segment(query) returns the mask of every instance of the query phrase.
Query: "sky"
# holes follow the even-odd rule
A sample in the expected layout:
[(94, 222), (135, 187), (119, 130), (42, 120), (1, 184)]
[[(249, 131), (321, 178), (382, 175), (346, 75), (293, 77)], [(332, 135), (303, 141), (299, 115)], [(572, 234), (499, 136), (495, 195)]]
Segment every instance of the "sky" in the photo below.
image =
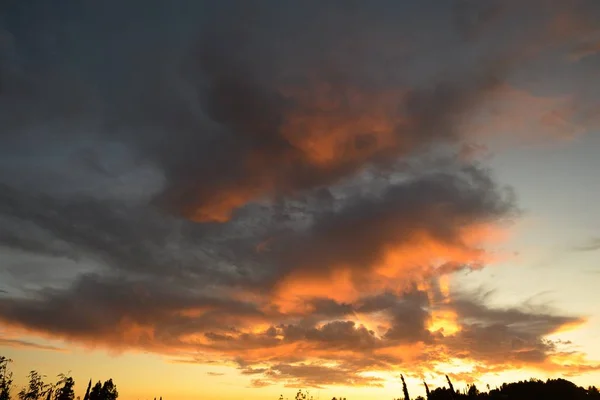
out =
[(402, 373), (414, 395), (421, 393), (423, 379), (436, 388), (447, 373), (459, 388), (474, 382), (482, 388), (518, 379), (564, 377), (584, 386), (600, 384), (600, 264), (600, 179), (600, 3), (595, 0), (443, 0), (309, 1), (7, 0), (0, 5), (0, 354), (11, 358), (17, 388), (24, 384), (28, 371), (35, 368), (49, 378), (69, 372), (76, 380), (76, 393), (83, 396), (88, 380), (114, 379), (122, 399), (216, 399), (293, 397), (296, 389), (305, 388), (318, 399), (341, 395), (353, 399), (400, 397)]

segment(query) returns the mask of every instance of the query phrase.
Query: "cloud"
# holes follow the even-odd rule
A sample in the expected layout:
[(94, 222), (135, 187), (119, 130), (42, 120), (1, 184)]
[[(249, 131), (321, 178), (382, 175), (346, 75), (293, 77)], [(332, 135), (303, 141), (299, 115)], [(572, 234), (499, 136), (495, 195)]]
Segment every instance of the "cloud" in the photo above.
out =
[[(218, 157), (224, 167), (218, 176), (214, 176), (213, 162), (206, 156), (200, 158), (203, 162), (178, 158), (166, 169), (176, 168), (162, 199), (167, 206), (180, 211), (195, 221), (227, 221), (233, 211), (251, 201), (325, 186), (356, 173), (367, 164), (383, 164), (398, 156), (402, 156), (429, 146), (432, 142), (455, 139), (457, 133), (453, 129), (454, 120), (471, 107), (483, 93), (494, 88), (494, 71), (483, 71), (480, 76), (459, 82), (442, 82), (430, 89), (409, 91), (405, 94), (370, 92), (352, 88), (353, 82), (307, 83), (308, 87), (286, 89), (283, 93), (276, 87), (270, 89), (252, 82), (245, 82), (250, 78), (246, 72), (236, 70), (231, 75), (220, 76), (230, 69), (225, 55), (207, 55), (209, 59), (216, 58), (223, 64), (215, 68), (217, 76), (208, 75), (214, 83), (208, 94), (209, 112), (213, 119), (223, 125), (223, 144), (216, 143), (214, 156)], [(248, 104), (256, 105), (256, 110), (248, 110)], [(262, 93), (269, 89), (273, 93)], [(252, 68), (243, 67), (242, 71)]]
[[(10, 267), (0, 271), (5, 286), (0, 291), (0, 321), (37, 335), (122, 350), (133, 348), (167, 354), (176, 362), (227, 363), (252, 378), (254, 388), (277, 383), (295, 386), (353, 385), (378, 387), (386, 380), (369, 372), (393, 373), (409, 365), (420, 373), (449, 360), (470, 360), (491, 369), (527, 366), (573, 371), (556, 361), (564, 352), (561, 344), (545, 337), (583, 319), (537, 309), (494, 309), (481, 298), (458, 297), (442, 284), (455, 271), (485, 267), (495, 256), (488, 247), (519, 213), (515, 198), (475, 156), (478, 151), (494, 151), (482, 133), (524, 132), (544, 124), (560, 134), (580, 132), (593, 116), (579, 106), (589, 93), (540, 95), (517, 79), (537, 52), (547, 55), (589, 28), (572, 22), (589, 18), (564, 7), (539, 13), (521, 30), (512, 26), (538, 8), (529, 6), (519, 15), (513, 5), (464, 1), (446, 4), (398, 2), (228, 2), (224, 5), (190, 2), (168, 13), (159, 2), (152, 7), (133, 1), (109, 2), (40, 10), (37, 5), (14, 2), (6, 12), (15, 17), (0, 37), (0, 247)], [(581, 371), (592, 364), (577, 358)], [(101, 28), (110, 19), (112, 31)]]
[(486, 31), (493, 22), (501, 17), (506, 11), (507, 5), (497, 1), (481, 2), (469, 0), (458, 0), (454, 2), (454, 16), (457, 29), (460, 34), (464, 39), (471, 40), (478, 38)]
[(35, 349), (39, 350), (60, 351), (64, 351), (64, 348), (57, 347), (49, 345), (45, 345), (29, 341), (19, 339), (9, 338), (0, 337), (0, 346), (11, 347), (15, 347)]
[(576, 251), (585, 252), (599, 250), (600, 248), (600, 238), (592, 238), (592, 239), (588, 241), (588, 243), (574, 247), (575, 252)]
[[(324, 272), (335, 263), (365, 268), (376, 262), (389, 245), (400, 245), (411, 240), (411, 236), (416, 232), (449, 246), (461, 247), (460, 234), (456, 227), (473, 225), (508, 216), (513, 211), (510, 194), (505, 196), (486, 175), (485, 171), (468, 167), (458, 170), (455, 174), (437, 173), (407, 179), (388, 186), (385, 191), (377, 196), (349, 201), (347, 206), (336, 212), (323, 214), (307, 233), (291, 240), (295, 249), (291, 250), (292, 258), (287, 264), (299, 263), (304, 271), (314, 268), (315, 272)], [(272, 252), (277, 252), (278, 241), (274, 240), (270, 245)]]
[[(363, 375), (371, 370), (392, 371), (402, 369), (408, 362), (414, 371), (427, 370), (434, 363), (452, 359), (471, 360), (489, 366), (499, 365), (506, 369), (523, 366), (572, 371), (569, 366), (561, 366), (552, 360), (563, 352), (561, 342), (552, 342), (544, 337), (567, 326), (581, 323), (582, 319), (533, 309), (525, 310), (518, 308), (499, 309), (487, 307), (481, 298), (457, 297), (449, 302), (433, 300), (426, 291), (417, 289), (401, 294), (386, 293), (362, 298), (351, 304), (337, 306), (338, 313), (320, 314), (286, 314), (251, 303), (242, 303), (229, 299), (202, 296), (150, 286), (146, 283), (98, 282), (91, 277), (67, 292), (45, 291), (30, 299), (5, 298), (0, 300), (0, 315), (4, 322), (47, 335), (90, 344), (124, 348), (133, 347), (180, 355), (200, 353), (207, 356), (206, 361), (181, 358), (182, 362), (206, 362), (214, 357), (237, 363), (243, 374), (260, 376), (256, 380), (268, 382), (281, 382), (294, 386), (353, 385), (376, 386), (383, 384), (381, 379)], [(446, 310), (447, 315), (455, 315), (456, 330), (439, 330), (432, 324), (439, 310)], [(583, 360), (576, 365), (585, 366), (587, 361)]]
[[(106, 123), (98, 123), (95, 115), (81, 127), (60, 130), (68, 133), (88, 129), (104, 132), (103, 139), (121, 142), (137, 157), (160, 167), (167, 183), (156, 201), (171, 211), (198, 221), (224, 221), (232, 218), (232, 212), (253, 201), (325, 186), (355, 174), (367, 164), (386, 164), (393, 159), (426, 149), (433, 143), (456, 140), (460, 135), (458, 124), (471, 109), (506, 78), (505, 53), (474, 64), (474, 70), (436, 71), (427, 79), (431, 84), (409, 86), (395, 78), (379, 83), (377, 76), (388, 76), (390, 67), (414, 75), (410, 67), (399, 61), (379, 64), (377, 54), (370, 55), (372, 24), (376, 19), (388, 46), (393, 38), (400, 39), (407, 31), (398, 21), (382, 17), (381, 9), (368, 6), (363, 10), (330, 4), (315, 15), (311, 5), (296, 5), (296, 14), (275, 3), (268, 7), (256, 6), (244, 16), (246, 24), (240, 24), (240, 14), (225, 12), (220, 7), (208, 14), (213, 22), (206, 21), (197, 41), (190, 43), (183, 54), (173, 54), (178, 66), (160, 64), (159, 53), (169, 51), (159, 46), (133, 60), (126, 56), (116, 64), (124, 70), (144, 62), (143, 82), (118, 76), (108, 86), (118, 93), (89, 94), (93, 98), (113, 95), (106, 104), (88, 106), (92, 115), (102, 111), (101, 117)], [(87, 107), (70, 90), (75, 90), (73, 82), (64, 82), (66, 90), (38, 88), (46, 93), (57, 93), (81, 107)], [(33, 108), (14, 101), (22, 111), (37, 114), (21, 119), (24, 130), (34, 120), (50, 118)], [(49, 110), (53, 119), (74, 121), (70, 114)], [(344, 62), (347, 57), (355, 58), (365, 52), (365, 64)], [(353, 36), (357, 36), (358, 48), (346, 48)], [(76, 118), (85, 118), (88, 113), (74, 108)], [(266, 20), (275, 22), (270, 29), (263, 28)], [(342, 54), (332, 56), (328, 49), (338, 49)], [(51, 102), (36, 94), (37, 102)], [(306, 12), (308, 21), (298, 18)], [(177, 140), (171, 140), (173, 132), (177, 132)], [(303, 28), (311, 25), (310, 34)], [(95, 76), (104, 81), (108, 76)], [(39, 83), (29, 82), (37, 89)]]
[(260, 388), (272, 385), (274, 383), (265, 380), (259, 379), (253, 379), (251, 382), (251, 387), (256, 388)]
[(292, 387), (305, 386), (313, 388), (321, 388), (325, 385), (362, 386), (367, 386), (382, 387), (382, 379), (374, 377), (364, 376), (356, 372), (338, 367), (329, 367), (317, 364), (302, 364), (293, 365), (287, 364), (278, 364), (272, 367), (269, 371), (269, 376), (276, 380), (285, 382), (285, 387)]
[(600, 53), (600, 42), (588, 42), (590, 43), (585, 43), (578, 46), (573, 50), (569, 56), (569, 60), (576, 62), (576, 61), (580, 61), (588, 57), (593, 56)]
[[(569, 140), (593, 131), (597, 127), (598, 118), (586, 102), (589, 101), (585, 95), (561, 94), (542, 96), (509, 85), (505, 85), (498, 88), (478, 105), (477, 110), (473, 110), (473, 117), (465, 124), (464, 129), (471, 132), (474, 137), (487, 138), (499, 138), (505, 136), (505, 142), (516, 141), (522, 144), (540, 143), (551, 137), (557, 140)], [(486, 151), (485, 147), (478, 149), (469, 146), (464, 149), (463, 154), (469, 156), (475, 150), (482, 150)]]
[(534, 310), (530, 311), (517, 308), (493, 309), (473, 301), (457, 299), (453, 304), (453, 308), (462, 322), (463, 329), (453, 338), (449, 340), (451, 350), (456, 345), (461, 353), (467, 349), (470, 356), (478, 360), (488, 360), (492, 363), (537, 364), (542, 364), (547, 361), (550, 356), (556, 352), (556, 343), (544, 338), (564, 327), (585, 322), (583, 318), (548, 313), (543, 310)]
[(4, 298), (0, 300), (0, 313), (5, 321), (16, 325), (68, 339), (93, 344), (98, 342), (121, 348), (131, 346), (152, 347), (157, 344), (162, 349), (178, 337), (196, 332), (201, 329), (227, 323), (227, 319), (242, 315), (255, 315), (260, 313), (253, 305), (206, 295), (195, 295), (191, 289), (186, 290), (182, 287), (166, 286), (160, 284), (160, 280), (152, 281), (127, 281), (117, 277), (111, 278), (94, 275), (85, 275), (77, 280), (72, 286), (65, 289), (45, 289), (28, 298)]

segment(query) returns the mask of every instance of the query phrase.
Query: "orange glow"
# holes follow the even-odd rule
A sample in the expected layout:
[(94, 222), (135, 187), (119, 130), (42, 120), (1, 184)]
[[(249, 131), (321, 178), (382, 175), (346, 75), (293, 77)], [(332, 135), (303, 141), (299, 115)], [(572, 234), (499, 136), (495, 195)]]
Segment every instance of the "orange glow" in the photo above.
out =
[[(397, 128), (404, 123), (398, 116), (399, 103), (402, 97), (399, 93), (365, 93), (349, 87), (340, 88), (327, 84), (314, 85), (313, 90), (289, 89), (283, 91), (285, 95), (298, 102), (299, 107), (288, 115), (282, 128), (282, 135), (295, 147), (301, 150), (309, 163), (323, 167), (341, 164), (347, 162), (364, 160), (382, 149), (397, 147)], [(364, 136), (367, 132), (369, 137)]]
[[(371, 92), (353, 87), (339, 87), (325, 83), (315, 83), (306, 88), (285, 88), (280, 91), (297, 105), (285, 114), (277, 134), (291, 146), (273, 155), (266, 150), (252, 150), (243, 156), (245, 174), (243, 180), (233, 182), (223, 187), (216, 187), (210, 196), (184, 213), (192, 220), (198, 222), (227, 222), (234, 210), (263, 197), (268, 198), (276, 192), (294, 193), (305, 188), (284, 178), (288, 170), (293, 172), (296, 168), (313, 170), (313, 174), (328, 173), (344, 167), (350, 174), (375, 157), (382, 158), (399, 156), (413, 146), (411, 133), (419, 122), (402, 113), (407, 91), (396, 90)], [(527, 91), (504, 83), (488, 92), (476, 108), (461, 120), (461, 131), (466, 139), (479, 140), (487, 138), (524, 142), (535, 142), (549, 137), (571, 139), (600, 124), (600, 116), (591, 109), (585, 112), (585, 119), (579, 122), (577, 112), (583, 108), (572, 95), (546, 97), (535, 95)]]
[(123, 341), (130, 344), (137, 343), (150, 342), (154, 341), (154, 328), (150, 326), (140, 324), (127, 318), (123, 318), (119, 324), (118, 332)]
[(428, 325), (427, 329), (432, 333), (440, 331), (446, 336), (455, 334), (461, 330), (456, 312), (449, 310), (434, 310), (431, 314), (431, 319)]
[(252, 188), (242, 186), (238, 187), (230, 187), (214, 194), (211, 199), (200, 207), (190, 211), (188, 215), (191, 221), (200, 222), (226, 222), (231, 218), (232, 212), (257, 196), (262, 192), (262, 187)]
[[(504, 230), (488, 225), (474, 225), (465, 227), (460, 230), (460, 239), (451, 244), (440, 242), (424, 232), (414, 232), (409, 240), (400, 245), (388, 247), (378, 263), (360, 270), (342, 264), (329, 266), (330, 270), (326, 275), (321, 271), (312, 273), (300, 268), (279, 282), (272, 301), (284, 313), (308, 313), (312, 310), (306, 303), (306, 299), (315, 298), (327, 298), (347, 304), (367, 294), (389, 290), (396, 293), (410, 290), (416, 282), (422, 290), (432, 293), (426, 282), (433, 276), (438, 276), (439, 291), (447, 301), (450, 295), (449, 274), (467, 266), (477, 268), (485, 263), (498, 260), (498, 256), (483, 250), (484, 243), (504, 240), (507, 236)], [(445, 314), (439, 317), (438, 321), (445, 321), (450, 331), (457, 331), (450, 316)]]
[[(382, 262), (374, 268), (375, 273), (383, 277), (388, 281), (392, 278), (392, 282), (412, 280), (418, 282), (424, 278), (436, 275), (442, 276), (467, 266), (475, 269), (484, 263), (496, 261), (496, 256), (484, 250), (484, 244), (505, 239), (506, 235), (496, 227), (485, 225), (478, 225), (461, 228), (459, 239), (453, 244), (442, 243), (424, 232), (414, 232), (410, 240), (399, 246), (390, 246), (386, 252)], [(447, 297), (448, 293), (447, 281), (441, 280), (441, 285), (447, 285), (443, 288)]]
[(428, 345), (422, 342), (418, 342), (410, 345), (403, 345), (385, 348), (376, 350), (375, 353), (379, 355), (393, 356), (403, 360), (406, 362), (417, 362), (427, 351)]
[(588, 128), (575, 122), (576, 99), (569, 95), (559, 96), (541, 96), (535, 95), (525, 90), (504, 84), (489, 94), (480, 104), (478, 110), (474, 110), (473, 117), (468, 120), (464, 121), (464, 128), (471, 137), (506, 138), (512, 141), (516, 140), (522, 142), (536, 142), (542, 139), (570, 139), (585, 132)]
[(185, 213), (191, 220), (198, 222), (225, 222), (230, 219), (233, 211), (249, 202), (264, 196), (268, 198), (276, 188), (286, 191), (296, 191), (286, 180), (281, 179), (283, 169), (299, 167), (308, 167), (325, 172), (342, 167), (356, 169), (375, 155), (399, 153), (412, 146), (409, 135), (399, 135), (400, 131), (409, 128), (411, 122), (404, 119), (400, 112), (404, 94), (398, 91), (370, 92), (350, 87), (335, 87), (326, 83), (312, 84), (309, 88), (282, 88), (281, 93), (296, 103), (297, 107), (285, 114), (278, 132), (282, 139), (290, 144), (291, 148), (275, 155), (259, 150), (254, 150), (244, 155), (244, 163), (248, 181), (237, 182), (230, 186), (216, 188), (215, 193), (194, 208)]
[(447, 275), (443, 276), (442, 276), (438, 279), (438, 283), (440, 291), (443, 297), (443, 302), (448, 302), (450, 299), (450, 277)]
[(586, 318), (581, 318), (577, 320), (569, 323), (565, 323), (561, 325), (555, 330), (550, 334), (555, 334), (568, 332), (576, 329), (579, 328), (587, 322)]
[(340, 269), (333, 270), (329, 277), (323, 278), (307, 276), (300, 272), (290, 275), (278, 284), (276, 292), (273, 299), (273, 303), (279, 307), (280, 311), (284, 313), (298, 312), (305, 313), (313, 310), (305, 303), (305, 299), (316, 298), (329, 298), (341, 302), (349, 302), (357, 299), (361, 293), (355, 287), (350, 269)]
[(473, 249), (461, 246), (450, 246), (432, 238), (427, 234), (422, 232), (413, 234), (410, 242), (399, 246), (390, 248), (385, 255), (382, 263), (375, 268), (376, 273), (386, 278), (393, 278), (406, 277), (406, 274), (412, 275), (416, 278), (421, 277), (450, 262), (467, 264), (482, 259), (484, 254), (482, 250)]

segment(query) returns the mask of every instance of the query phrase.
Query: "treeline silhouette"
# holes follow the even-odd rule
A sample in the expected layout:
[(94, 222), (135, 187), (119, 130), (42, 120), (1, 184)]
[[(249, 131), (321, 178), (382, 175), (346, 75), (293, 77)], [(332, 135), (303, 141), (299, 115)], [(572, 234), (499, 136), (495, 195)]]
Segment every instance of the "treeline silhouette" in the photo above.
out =
[[(74, 391), (75, 383), (74, 379), (67, 374), (59, 374), (57, 382), (53, 383), (44, 382), (45, 377), (33, 369), (28, 375), (28, 382), (20, 391), (16, 393), (16, 398), (20, 400), (80, 400), (80, 396), (76, 397)], [(112, 379), (109, 379), (104, 382), (99, 381), (93, 386), (90, 378), (83, 400), (116, 400), (118, 397), (118, 390)], [(5, 357), (0, 355), (0, 400), (10, 400), (14, 398), (13, 393), (13, 375), (9, 368), (9, 364), (13, 361)]]
[[(462, 391), (456, 390), (449, 377), (445, 376), (448, 383), (448, 387), (439, 387), (431, 391), (426, 382), (423, 382), (427, 400), (470, 400), (474, 399), (487, 400), (600, 400), (600, 391), (594, 386), (590, 386), (586, 389), (564, 379), (549, 379), (545, 381), (533, 379), (511, 383), (505, 383), (498, 387), (491, 390), (488, 385), (488, 391), (480, 391), (475, 384), (469, 385)], [(410, 394), (403, 375), (400, 375), (403, 388), (402, 397), (393, 400), (411, 400)], [(315, 400), (308, 391), (299, 390), (295, 396), (295, 400)], [(349, 400), (345, 397), (333, 397), (333, 400)], [(417, 396), (412, 400), (426, 400), (421, 396)], [(286, 400), (282, 394), (278, 400)]]
[[(600, 400), (600, 393), (595, 386), (590, 386), (586, 389), (564, 379), (549, 379), (545, 381), (534, 379), (510, 383), (504, 383), (499, 387), (492, 389), (488, 387), (488, 391), (480, 391), (475, 384), (468, 385), (463, 391), (456, 391), (449, 377), (446, 375), (448, 386), (430, 390), (426, 382), (423, 382), (426, 394), (427, 400), (460, 400), (458, 399), (512, 400)], [(401, 377), (403, 388), (404, 400), (410, 400), (410, 398), (406, 384), (402, 375)], [(420, 395), (414, 400), (425, 400)]]
[[(480, 391), (475, 384), (468, 385), (463, 391), (456, 390), (449, 377), (446, 374), (447, 387), (439, 387), (431, 390), (425, 381), (423, 383), (427, 400), (470, 400), (474, 399), (485, 400), (600, 400), (600, 391), (594, 386), (590, 386), (586, 389), (564, 379), (549, 379), (545, 381), (533, 379), (511, 383), (505, 383), (493, 389), (488, 386), (488, 391)], [(82, 400), (74, 393), (75, 380), (67, 374), (60, 374), (56, 383), (47, 383), (43, 381), (44, 376), (33, 369), (28, 376), (28, 383), (16, 394), (16, 398), (20, 400)], [(83, 400), (116, 400), (119, 394), (113, 380), (109, 379), (104, 382), (99, 381), (93, 385), (90, 378)], [(8, 365), (13, 361), (0, 355), (0, 400), (13, 400), (13, 375)], [(403, 375), (400, 375), (403, 388), (402, 397), (393, 400), (411, 400), (410, 394)], [(295, 400), (315, 400), (308, 391), (299, 390), (295, 396)], [(335, 397), (331, 400), (348, 400), (344, 397)], [(426, 400), (421, 395), (412, 400)], [(283, 394), (278, 400), (284, 400)]]

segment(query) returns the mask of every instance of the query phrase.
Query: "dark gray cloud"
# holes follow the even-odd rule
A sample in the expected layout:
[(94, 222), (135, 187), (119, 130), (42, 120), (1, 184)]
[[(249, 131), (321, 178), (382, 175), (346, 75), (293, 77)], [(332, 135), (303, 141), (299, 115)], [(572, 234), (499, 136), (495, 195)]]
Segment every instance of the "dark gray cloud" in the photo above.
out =
[(487, 360), (491, 363), (542, 364), (547, 360), (548, 356), (556, 351), (556, 343), (544, 337), (550, 334), (554, 333), (564, 326), (581, 323), (585, 321), (580, 317), (556, 314), (541, 308), (524, 309), (518, 308), (493, 308), (486, 306), (484, 297), (460, 298), (460, 295), (454, 302), (452, 306), (461, 322), (462, 330), (455, 337), (446, 339), (452, 352), (466, 354), (466, 348), (469, 354), (477, 359)]
[[(242, 2), (227, 2), (227, 7), (202, 4), (185, 11), (202, 16), (196, 32), (174, 27), (153, 11), (145, 16), (155, 32), (150, 33), (142, 26), (124, 31), (125, 16), (133, 12), (136, 2), (126, 2), (110, 29), (102, 27), (111, 6), (86, 5), (62, 10), (45, 10), (49, 22), (14, 44), (14, 52), (33, 52), (19, 57), (43, 66), (42, 72), (30, 72), (28, 64), (19, 67), (31, 90), (20, 87), (5, 91), (1, 99), (17, 110), (6, 111), (6, 144), (15, 149), (26, 145), (24, 141), (41, 137), (50, 142), (46, 152), (60, 147), (52, 140), (85, 137), (123, 142), (135, 156), (160, 167), (166, 178), (166, 186), (157, 201), (172, 212), (204, 220), (228, 218), (230, 212), (255, 199), (328, 185), (357, 172), (367, 163), (381, 163), (431, 145), (433, 141), (457, 138), (457, 120), (502, 79), (503, 69), (486, 62), (480, 70), (435, 79), (428, 87), (410, 87), (392, 76), (407, 68), (397, 55), (384, 62), (379, 54), (371, 54), (373, 43), (400, 54), (400, 42), (407, 28), (392, 17), (382, 3), (376, 6), (332, 2), (328, 5), (269, 2), (249, 6)], [(100, 65), (73, 62), (71, 52), (84, 51), (72, 36), (77, 33), (99, 42), (95, 51), (114, 64), (107, 71)], [(335, 154), (327, 165), (315, 162), (313, 151), (304, 135)], [(423, 8), (389, 2), (398, 17), (410, 21), (403, 12), (423, 13)], [(39, 3), (13, 6), (14, 15), (42, 12)], [(378, 92), (382, 89), (409, 92), (404, 96), (384, 100)], [(370, 126), (360, 122), (358, 113), (377, 116)], [(52, 50), (37, 47), (44, 37), (52, 37)], [(345, 61), (363, 53), (364, 64)], [(91, 16), (101, 22), (84, 27), (83, 21)], [(178, 9), (174, 18), (183, 18), (182, 24), (191, 23)], [(82, 17), (83, 22), (63, 25), (63, 21)], [(328, 126), (340, 133), (317, 132)], [(7, 27), (19, 35), (22, 26)], [(388, 80), (378, 83), (383, 71)], [(355, 104), (349, 101), (351, 95), (360, 100)]]
[(512, 216), (514, 204), (510, 193), (503, 193), (490, 179), (484, 170), (470, 167), (459, 170), (456, 174), (438, 173), (408, 179), (396, 184), (391, 184), (381, 196), (351, 200), (340, 211), (323, 214), (308, 231), (288, 238), (284, 236), (274, 239), (268, 247), (282, 260), (277, 264), (280, 272), (290, 268), (306, 276), (317, 275), (325, 276), (337, 265), (350, 266), (358, 270), (368, 271), (375, 262), (380, 260), (390, 245), (400, 245), (412, 239), (412, 232), (426, 232), (441, 243), (461, 247), (459, 229), (473, 224), (494, 221)]
[[(86, 342), (105, 342), (115, 346), (140, 345), (145, 347), (177, 345), (181, 335), (189, 334), (213, 327), (225, 327), (240, 316), (261, 315), (253, 304), (196, 292), (192, 288), (170, 285), (159, 280), (128, 280), (123, 277), (103, 277), (95, 275), (85, 275), (77, 280), (72, 286), (66, 289), (44, 289), (25, 298), (1, 298), (0, 303), (0, 313), (7, 322), (34, 330), (47, 332), (59, 337)], [(133, 336), (128, 336), (133, 329)], [(136, 332), (137, 327), (142, 331)]]
[[(128, 207), (124, 204), (104, 202), (91, 198), (70, 197), (65, 199), (55, 198), (39, 193), (22, 192), (3, 184), (0, 200), (0, 214), (23, 222), (19, 228), (31, 225), (29, 232), (20, 232), (13, 228), (5, 234), (12, 246), (26, 250), (38, 250), (43, 253), (60, 251), (56, 248), (62, 243), (113, 259), (109, 261), (123, 261), (124, 265), (135, 266), (142, 262), (148, 269), (159, 257), (153, 253), (153, 249), (166, 246), (167, 232), (158, 225), (150, 210)], [(35, 229), (42, 232), (50, 233), (52, 240), (60, 242), (55, 245), (46, 237), (35, 238), (30, 232)], [(143, 215), (137, 216), (132, 215), (141, 212)], [(137, 243), (135, 247), (130, 247), (132, 243)], [(11, 230), (16, 236), (10, 236)], [(147, 248), (143, 243), (148, 243)]]
[(430, 317), (428, 309), (429, 301), (426, 293), (421, 291), (414, 291), (407, 294), (390, 309), (392, 320), (392, 326), (385, 334), (385, 338), (392, 341), (409, 342), (429, 342), (431, 334), (427, 329), (427, 323)]
[(495, 20), (500, 19), (506, 10), (507, 4), (500, 1), (493, 1), (481, 2), (470, 0), (458, 0), (454, 2), (454, 16), (458, 32), (467, 40), (472, 40), (477, 38), (485, 32)]
[[(377, 71), (355, 71), (352, 64), (330, 63), (322, 46), (314, 47), (311, 39), (306, 44), (296, 31), (288, 32), (291, 17), (293, 26), (298, 17), (282, 11), (278, 18), (265, 11), (267, 17), (276, 19), (275, 32), (253, 32), (265, 16), (256, 9), (240, 29), (227, 29), (220, 25), (217, 33), (207, 33), (199, 45), (198, 62), (189, 68), (205, 82), (198, 101), (206, 121), (201, 119), (190, 127), (182, 126), (190, 117), (168, 115), (151, 126), (165, 127), (154, 135), (132, 136), (133, 146), (164, 167), (168, 183), (159, 203), (198, 220), (221, 220), (229, 218), (229, 212), (252, 200), (324, 186), (354, 174), (368, 163), (379, 164), (430, 146), (432, 142), (456, 139), (458, 134), (455, 127), (460, 117), (477, 103), (479, 99), (498, 85), (504, 72), (500, 63), (423, 88), (413, 88), (403, 97), (381, 100), (376, 83), (370, 81)], [(309, 17), (302, 25), (326, 36), (338, 21)], [(369, 126), (352, 127), (358, 112), (383, 114)], [(157, 109), (139, 111), (147, 125), (147, 116), (159, 117), (165, 110), (163, 96), (157, 93)], [(358, 11), (341, 7), (341, 20), (358, 18)], [(314, 161), (322, 146), (332, 159), (325, 164)], [(166, 140), (173, 128), (182, 133), (178, 141)], [(292, 77), (277, 82), (278, 75), (292, 73)], [(319, 132), (328, 125), (338, 133)], [(351, 95), (359, 97), (358, 105), (348, 101)], [(224, 23), (226, 27), (241, 23), (235, 19)], [(396, 84), (386, 90), (406, 90)], [(384, 132), (378, 131), (378, 124), (387, 125)], [(332, 46), (346, 36), (341, 32)], [(279, 23), (285, 23), (286, 30), (279, 32)], [(385, 110), (369, 110), (374, 105)], [(122, 128), (136, 133), (140, 129)], [(287, 39), (292, 42), (290, 46), (283, 45)], [(215, 175), (215, 162), (220, 168)], [(258, 21), (251, 20), (256, 12)], [(315, 62), (322, 65), (304, 65)], [(306, 143), (306, 137), (315, 143)]]
[[(248, 243), (247, 237), (261, 230), (260, 225), (257, 230), (238, 225), (227, 226), (195, 224), (191, 222), (174, 218), (142, 202), (133, 202), (110, 199), (100, 199), (86, 195), (50, 195), (31, 190), (20, 190), (3, 184), (0, 199), (0, 217), (3, 223), (0, 229), (1, 245), (15, 250), (52, 257), (65, 258), (85, 262), (90, 260), (113, 271), (174, 279), (181, 281), (210, 283), (244, 281), (251, 283), (251, 277), (246, 270), (253, 265), (234, 265), (240, 256), (252, 258), (255, 242)], [(236, 247), (241, 254), (236, 254)]]
[[(391, 186), (378, 198), (346, 196), (336, 201), (339, 211), (331, 213), (312, 209), (304, 202), (299, 203), (303, 215), (314, 220), (307, 230), (299, 224), (273, 219), (273, 211), (265, 212), (266, 219), (257, 224), (258, 215), (252, 213), (229, 224), (197, 224), (172, 217), (145, 203), (100, 199), (84, 195), (57, 196), (4, 186), (0, 201), (0, 213), (6, 222), (0, 231), (4, 246), (53, 257), (64, 257), (77, 260), (90, 259), (107, 266), (110, 270), (177, 279), (206, 286), (209, 282), (250, 287), (273, 287), (285, 274), (300, 271), (304, 274), (325, 274), (339, 262), (354, 266), (358, 270), (368, 271), (386, 246), (407, 241), (414, 230), (425, 231), (440, 242), (461, 246), (456, 228), (464, 225), (492, 221), (509, 216), (513, 209), (512, 200), (501, 193), (482, 169), (469, 168), (460, 170), (457, 174), (443, 173), (415, 177)], [(272, 238), (267, 251), (255, 252), (261, 237)], [(288, 216), (293, 212), (288, 209), (283, 212)]]

